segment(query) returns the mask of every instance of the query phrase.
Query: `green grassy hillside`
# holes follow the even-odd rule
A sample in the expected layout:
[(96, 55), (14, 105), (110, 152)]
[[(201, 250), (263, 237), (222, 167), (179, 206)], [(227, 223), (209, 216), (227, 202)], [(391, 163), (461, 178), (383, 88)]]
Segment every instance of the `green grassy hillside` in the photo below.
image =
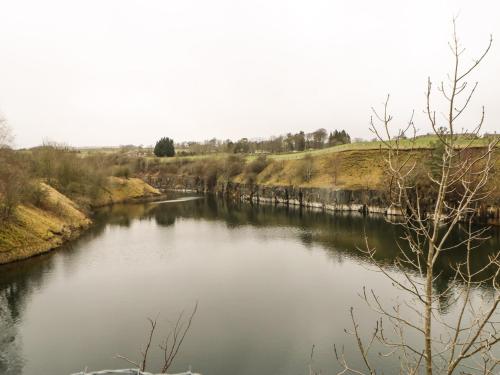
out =
[[(347, 151), (366, 151), (386, 149), (386, 146), (381, 141), (363, 141), (323, 148), (323, 149), (308, 150), (300, 152), (296, 152), (273, 154), (266, 154), (268, 158), (276, 160), (282, 160), (301, 159), (309, 155), (314, 156), (318, 156)], [(407, 139), (403, 139), (399, 141), (399, 147), (404, 150), (417, 149), (430, 149), (434, 147), (434, 143), (438, 140), (436, 135), (426, 135), (417, 137), (414, 142)], [(208, 158), (213, 159), (222, 159), (227, 157), (232, 154), (224, 153), (216, 153), (212, 154), (208, 154), (185, 156), (179, 156), (172, 158), (165, 158), (147, 157), (148, 160), (161, 160), (161, 162), (169, 163), (177, 160), (188, 161), (195, 161)], [(474, 147), (482, 147), (487, 145), (491, 140), (491, 138), (480, 138), (472, 140), (464, 137), (459, 137), (456, 141), (457, 147), (463, 147), (467, 146)], [(248, 160), (253, 160), (263, 154), (255, 154), (243, 155)]]

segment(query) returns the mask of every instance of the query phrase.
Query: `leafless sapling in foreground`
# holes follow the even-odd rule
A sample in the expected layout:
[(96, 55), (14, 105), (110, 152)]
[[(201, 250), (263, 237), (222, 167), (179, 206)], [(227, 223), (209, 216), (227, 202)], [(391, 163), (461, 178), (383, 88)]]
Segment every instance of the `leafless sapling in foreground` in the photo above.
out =
[[(392, 188), (390, 192), (391, 205), (403, 215), (398, 223), (404, 233), (396, 243), (398, 253), (393, 266), (399, 272), (393, 273), (375, 259), (376, 251), (365, 237), (365, 246), (362, 250), (369, 258), (376, 271), (381, 272), (405, 297), (403, 301), (386, 304), (375, 291), (363, 289), (361, 297), (379, 315), (376, 325), (370, 337), (363, 337), (352, 307), (351, 314), (353, 326), (351, 333), (355, 338), (362, 360), (362, 368), (352, 368), (342, 349), (335, 348), (335, 355), (342, 368), (340, 374), (382, 374), (373, 364), (372, 352), (377, 350), (381, 356), (395, 356), (400, 364), (400, 374), (498, 374), (500, 370), (500, 359), (495, 357), (494, 347), (500, 340), (500, 322), (497, 309), (500, 299), (500, 257), (498, 252), (488, 258), (488, 262), (479, 268), (472, 265), (478, 246), (487, 236), (487, 228), (472, 225), (479, 204), (491, 194), (493, 184), (490, 180), (498, 137), (478, 147), (477, 143), (484, 120), (484, 108), (471, 131), (458, 131), (457, 123), (468, 107), (477, 87), (477, 83), (470, 85), (467, 80), (485, 58), (492, 44), (492, 37), (480, 57), (469, 64), (463, 62), (464, 49), (458, 40), (454, 19), (453, 24), (453, 37), (449, 45), (454, 61), (448, 84), (442, 83), (437, 87), (446, 104), (445, 115), (437, 117), (432, 100), (433, 86), (430, 78), (427, 85), (425, 114), (438, 140), (439, 159), (434, 172), (425, 172), (424, 179), (430, 189), (422, 190), (422, 176), (415, 178), (419, 166), (414, 150), (417, 141), (413, 115), (408, 124), (394, 136), (391, 131), (393, 118), (388, 112), (388, 96), (382, 112), (373, 111), (371, 128), (386, 150), (385, 162)], [(453, 277), (444, 290), (436, 290), (436, 283), (440, 275), (437, 265), (444, 255), (454, 251), (463, 251), (467, 252), (459, 264), (450, 264)], [(454, 314), (448, 314), (444, 320), (440, 312), (444, 305)], [(457, 229), (463, 234), (455, 241), (452, 235)]]
[[(197, 301), (191, 313), (188, 317), (185, 317), (184, 311), (180, 313), (176, 322), (165, 338), (161, 343), (159, 347), (163, 353), (163, 363), (160, 369), (159, 368), (160, 373), (166, 373), (171, 366), (180, 349), (185, 338), (190, 328), (198, 307)], [(157, 327), (157, 319), (148, 318), (150, 328), (147, 341), (145, 347), (141, 352), (142, 357), (140, 361), (134, 361), (122, 355), (116, 355), (117, 358), (122, 359), (133, 365), (142, 371), (146, 371), (148, 366), (148, 356)]]

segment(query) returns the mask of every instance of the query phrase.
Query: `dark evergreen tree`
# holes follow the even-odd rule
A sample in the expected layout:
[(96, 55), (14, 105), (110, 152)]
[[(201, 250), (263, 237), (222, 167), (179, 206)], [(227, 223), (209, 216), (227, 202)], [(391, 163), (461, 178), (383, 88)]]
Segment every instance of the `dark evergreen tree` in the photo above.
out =
[(332, 133), (331, 131), (328, 138), (328, 142), (329, 146), (333, 146), (338, 145), (351, 143), (351, 139), (349, 134), (344, 130), (340, 131), (336, 130)]
[(173, 140), (167, 137), (163, 137), (158, 141), (157, 142), (154, 149), (154, 154), (159, 157), (172, 157), (175, 155), (175, 151), (174, 142)]
[(330, 131), (328, 138), (328, 145), (331, 146), (335, 145), (335, 138), (333, 133), (331, 132)]

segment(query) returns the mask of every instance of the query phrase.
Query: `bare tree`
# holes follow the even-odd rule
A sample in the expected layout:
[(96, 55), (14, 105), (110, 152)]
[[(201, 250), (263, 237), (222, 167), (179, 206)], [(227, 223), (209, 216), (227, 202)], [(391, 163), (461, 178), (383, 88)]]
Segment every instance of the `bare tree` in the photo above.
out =
[[(198, 307), (197, 301), (191, 313), (188, 317), (185, 318), (184, 311), (180, 313), (176, 322), (165, 338), (159, 346), (163, 353), (163, 363), (160, 370), (160, 373), (167, 373), (179, 351), (190, 328)], [(157, 327), (157, 319), (148, 318), (148, 320), (150, 327), (146, 344), (144, 350), (141, 351), (141, 360), (137, 361), (131, 360), (127, 357), (120, 355), (116, 355), (117, 358), (124, 360), (142, 371), (146, 371), (148, 366), (148, 356)]]
[(0, 148), (2, 148), (9, 147), (13, 141), (13, 137), (12, 132), (10, 128), (7, 123), (6, 119), (0, 115)]
[[(479, 206), (492, 192), (489, 182), (494, 162), (493, 156), (499, 140), (493, 139), (479, 147), (477, 143), (484, 120), (484, 107), (477, 122), (470, 131), (457, 131), (458, 121), (469, 106), (478, 84), (469, 84), (467, 80), (485, 58), (492, 44), (492, 38), (479, 58), (468, 64), (463, 63), (464, 49), (459, 42), (454, 18), (452, 39), (449, 45), (453, 58), (453, 65), (448, 84), (442, 83), (437, 88), (447, 103), (443, 119), (437, 117), (433, 104), (433, 83), (428, 79), (425, 114), (440, 144), (439, 167), (434, 172), (428, 172), (423, 183), (416, 176), (419, 162), (414, 151), (417, 141), (413, 115), (407, 125), (393, 134), (388, 96), (381, 113), (373, 109), (371, 129), (382, 143), (386, 153), (385, 162), (392, 189), (389, 193), (392, 206), (400, 212), (401, 219), (394, 224), (401, 228), (402, 237), (396, 242), (399, 251), (392, 267), (398, 271), (396, 275), (376, 260), (376, 249), (371, 247), (367, 238), (363, 250), (376, 271), (380, 272), (406, 296), (403, 302), (385, 303), (375, 291), (363, 289), (361, 297), (379, 316), (372, 335), (365, 338), (351, 308), (353, 328), (350, 333), (355, 337), (364, 368), (351, 367), (342, 349), (335, 348), (336, 357), (342, 368), (341, 374), (382, 374), (373, 363), (374, 346), (380, 347), (382, 356), (397, 356), (401, 374), (496, 374), (500, 359), (496, 358), (493, 349), (500, 340), (500, 323), (497, 318), (497, 309), (500, 302), (500, 258), (498, 252), (483, 265), (474, 267), (472, 261), (480, 244), (487, 236), (488, 228), (475, 226), (473, 222)], [(464, 260), (450, 265), (453, 276), (445, 290), (437, 290), (436, 284), (440, 276), (438, 265), (444, 255), (454, 251), (465, 252)], [(444, 320), (440, 312), (444, 305), (455, 312)], [(456, 241), (452, 238), (455, 231), (464, 233)], [(423, 193), (422, 187), (426, 182), (431, 187)]]
[(312, 157), (310, 154), (306, 154), (302, 161), (302, 162), (298, 170), (300, 174), (301, 179), (306, 182), (310, 182), (312, 180), (314, 173), (314, 162)]

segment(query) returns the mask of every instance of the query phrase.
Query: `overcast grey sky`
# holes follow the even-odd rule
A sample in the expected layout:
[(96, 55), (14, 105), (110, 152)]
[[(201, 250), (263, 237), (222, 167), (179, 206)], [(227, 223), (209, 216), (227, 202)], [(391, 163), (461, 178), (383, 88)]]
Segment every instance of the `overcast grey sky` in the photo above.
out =
[[(500, 37), (500, 3), (496, 0), (455, 1), (425, 0), (414, 1), (270, 0), (158, 0), (84, 0), (0, 0), (0, 110), (14, 130), (17, 147), (34, 146), (45, 139), (77, 146), (135, 144), (151, 144), (161, 136), (172, 136), (176, 141), (218, 138), (263, 137), (302, 130), (345, 128), (354, 137), (372, 138), (367, 128), (371, 106), (378, 106), (390, 92), (395, 121), (405, 121), (413, 108), (417, 114), (417, 126), (425, 132), (428, 128), (422, 113), (425, 103), (424, 93), (428, 74), (440, 82), (452, 65), (446, 43), (450, 36), (452, 15), (459, 13), (459, 32), (467, 50), (465, 63), (487, 45), (489, 34)], [(464, 126), (479, 114), (481, 103), (487, 107), (486, 131), (500, 130), (500, 43), (494, 43), (493, 49), (474, 79), (481, 81), (470, 117), (464, 118)]]

